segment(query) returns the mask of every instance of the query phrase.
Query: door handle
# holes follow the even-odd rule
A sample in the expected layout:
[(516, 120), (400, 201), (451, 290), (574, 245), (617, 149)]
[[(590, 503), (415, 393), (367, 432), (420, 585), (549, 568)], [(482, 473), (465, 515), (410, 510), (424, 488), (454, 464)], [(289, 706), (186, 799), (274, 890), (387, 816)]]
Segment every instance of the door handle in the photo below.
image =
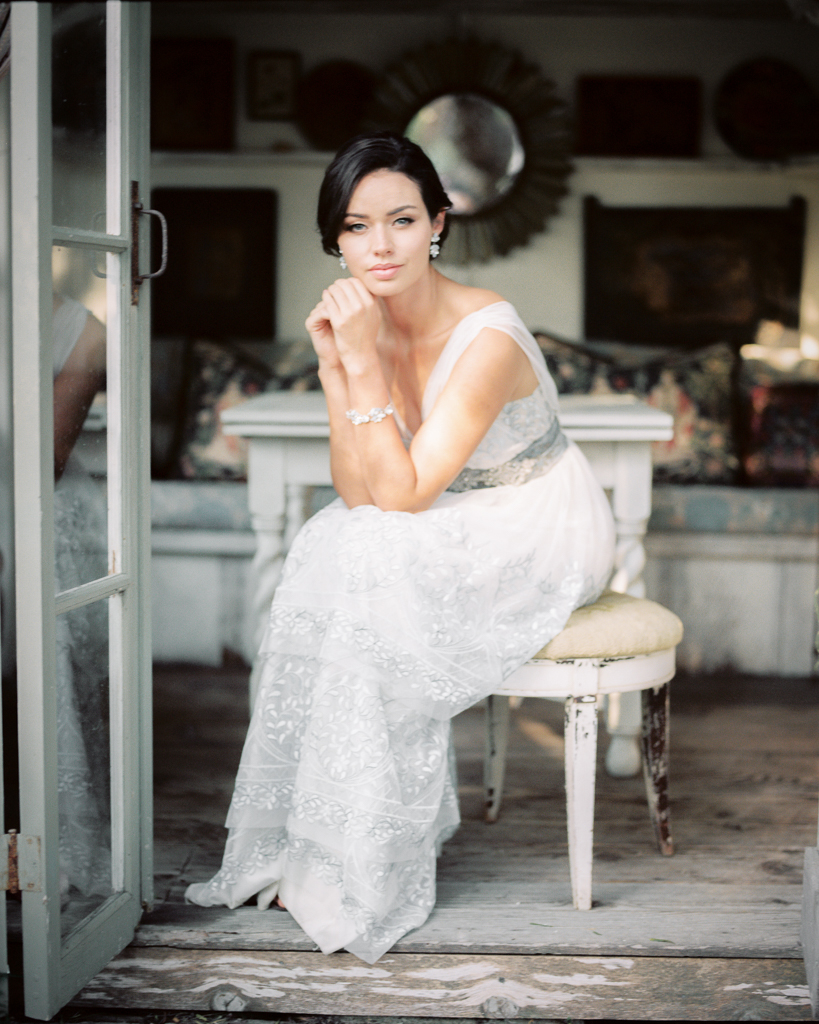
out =
[[(142, 282), (163, 275), (167, 267), (168, 257), (168, 240), (167, 221), (165, 217), (160, 211), (145, 208), (138, 195), (139, 190), (137, 182), (132, 182), (132, 212), (131, 216), (132, 224), (132, 292), (131, 301), (132, 305), (138, 304), (139, 288)], [(159, 269), (143, 275), (139, 271), (139, 218), (141, 214), (158, 217), (161, 229), (161, 257)]]

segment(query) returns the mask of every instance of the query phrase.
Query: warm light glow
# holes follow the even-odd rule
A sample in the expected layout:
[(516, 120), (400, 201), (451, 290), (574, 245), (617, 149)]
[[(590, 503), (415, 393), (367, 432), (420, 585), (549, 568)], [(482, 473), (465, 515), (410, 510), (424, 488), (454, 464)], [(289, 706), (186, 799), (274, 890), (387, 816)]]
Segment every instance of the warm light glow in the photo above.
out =
[(753, 359), (762, 361), (777, 369), (787, 371), (792, 370), (805, 358), (800, 348), (790, 347), (784, 348), (758, 344), (748, 344), (741, 347), (740, 354), (744, 359)]
[(761, 320), (758, 325), (755, 338), (755, 343), (760, 346), (779, 348), (793, 348), (798, 346), (798, 332), (793, 329), (787, 328), (780, 322), (769, 320)]
[(819, 304), (812, 295), (805, 295), (802, 301), (802, 313), (801, 318), (803, 323), (809, 324), (813, 325), (819, 323)]
[(817, 338), (807, 334), (802, 334), (800, 341), (800, 350), (803, 357), (807, 359), (812, 359), (819, 360), (819, 341)]

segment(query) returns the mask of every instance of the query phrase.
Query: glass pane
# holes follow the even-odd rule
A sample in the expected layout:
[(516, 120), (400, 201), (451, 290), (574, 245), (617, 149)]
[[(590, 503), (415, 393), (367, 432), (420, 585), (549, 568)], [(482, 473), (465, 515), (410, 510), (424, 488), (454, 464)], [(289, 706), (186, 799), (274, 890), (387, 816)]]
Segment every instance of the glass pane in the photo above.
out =
[(53, 121), (53, 218), (56, 225), (102, 231), (106, 231), (106, 6), (104, 2), (54, 3), (53, 8), (52, 101)]
[(109, 711), (109, 664), (108, 599), (58, 615), (56, 624), (59, 843), (61, 910), (61, 931), (64, 936), (112, 894)]
[(53, 247), (54, 320), (53, 331), (55, 486), (54, 504), (55, 526), (55, 568), (57, 593), (108, 574), (108, 526), (106, 464), (107, 438), (106, 401), (106, 282), (99, 275), (106, 254), (64, 247)]

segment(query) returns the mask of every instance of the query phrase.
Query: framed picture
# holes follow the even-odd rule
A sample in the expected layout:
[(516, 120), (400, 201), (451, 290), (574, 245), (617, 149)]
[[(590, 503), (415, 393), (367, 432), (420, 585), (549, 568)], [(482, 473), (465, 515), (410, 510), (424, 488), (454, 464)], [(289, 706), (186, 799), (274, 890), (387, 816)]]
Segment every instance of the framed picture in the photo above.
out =
[(588, 339), (685, 347), (694, 347), (722, 340), (737, 346), (754, 341), (760, 320), (770, 320), (792, 328), (798, 327), (807, 204), (802, 197), (794, 197), (786, 207), (606, 207), (593, 197), (586, 197), (584, 206), (585, 258), (585, 335)]
[(295, 115), (296, 91), (299, 83), (301, 62), (299, 53), (292, 51), (252, 51), (247, 55), (246, 72), (246, 105), (248, 119), (256, 121), (291, 120)]
[(214, 339), (273, 339), (274, 332), (276, 193), (269, 189), (157, 188), (152, 193), (152, 206), (165, 214), (168, 224), (169, 257), (167, 272), (152, 283), (153, 334), (157, 336)]
[(230, 151), (234, 145), (235, 76), (234, 46), (232, 40), (211, 38), (197, 39), (159, 39), (153, 39), (151, 50), (151, 149), (178, 150)]
[(579, 79), (577, 85), (577, 127), (576, 150), (577, 155), (620, 157), (699, 157), (702, 120), (702, 84), (697, 78), (678, 76), (586, 76)]

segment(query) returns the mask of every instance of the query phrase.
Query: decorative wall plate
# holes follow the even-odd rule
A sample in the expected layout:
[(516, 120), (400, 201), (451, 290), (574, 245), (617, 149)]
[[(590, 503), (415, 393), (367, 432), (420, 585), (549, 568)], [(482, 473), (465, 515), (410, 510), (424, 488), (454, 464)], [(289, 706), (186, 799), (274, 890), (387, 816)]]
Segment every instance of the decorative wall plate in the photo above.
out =
[[(518, 147), (505, 130), (509, 152), (507, 166), (496, 173), (502, 184), (496, 193), (478, 188), (479, 200), (465, 198), (460, 205), (465, 212), (450, 214), (450, 232), (442, 252), (442, 260), (462, 264), (487, 260), (525, 244), (532, 234), (542, 231), (568, 190), (566, 180), (571, 172), (571, 134), (564, 103), (555, 95), (555, 86), (517, 52), (472, 38), (430, 44), (408, 53), (387, 70), (376, 89), (368, 127), (405, 132), (421, 110), (431, 118), (437, 109), (429, 105), (443, 97), (450, 97), (447, 109), (480, 107), (480, 99), (501, 109), (492, 120), (495, 127), (503, 126), (503, 112), (509, 115), (520, 142)], [(488, 126), (478, 140), (470, 127), (461, 125), (458, 132), (460, 146), (478, 152), (490, 131)], [(440, 173), (452, 169), (440, 166), (440, 156), (431, 150), (430, 156)], [(417, 121), (409, 134), (415, 136)]]
[(762, 160), (784, 160), (790, 157), (819, 152), (819, 99), (808, 80), (794, 67), (780, 59), (764, 57), (745, 62), (729, 73), (719, 86), (715, 99), (714, 113), (718, 131), (728, 146), (740, 156)]

